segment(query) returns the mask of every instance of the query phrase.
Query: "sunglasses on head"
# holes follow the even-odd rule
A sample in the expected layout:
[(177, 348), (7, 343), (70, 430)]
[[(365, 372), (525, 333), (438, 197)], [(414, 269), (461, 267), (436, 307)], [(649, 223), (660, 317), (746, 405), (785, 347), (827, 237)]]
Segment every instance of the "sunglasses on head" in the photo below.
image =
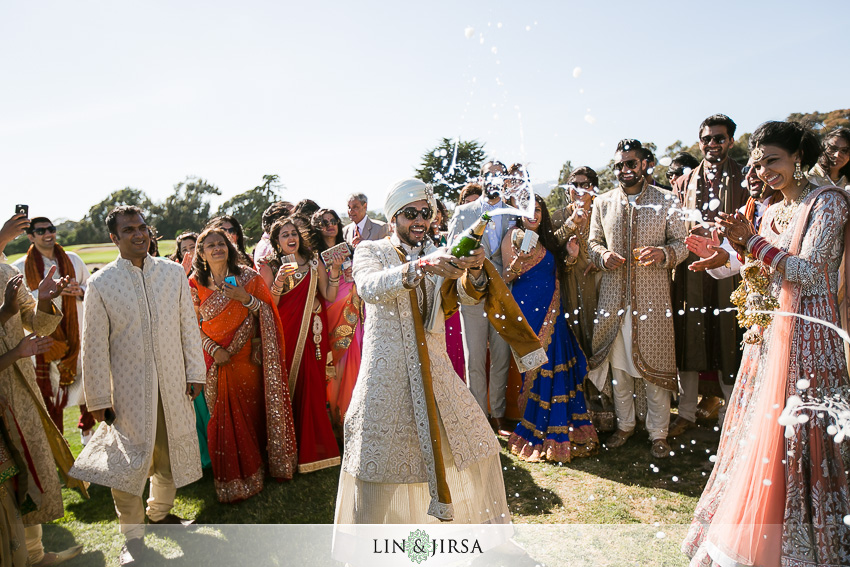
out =
[(708, 145), (712, 140), (717, 144), (723, 144), (727, 139), (727, 135), (718, 134), (716, 135), (708, 135), (700, 137), (700, 141), (705, 145)]
[(614, 168), (621, 171), (624, 169), (635, 170), (639, 167), (640, 160), (636, 159), (630, 159), (614, 164)]
[(832, 144), (827, 144), (826, 147), (827, 152), (832, 153), (842, 154), (846, 156), (850, 156), (850, 146), (839, 147), (839, 146)]
[(55, 226), (51, 226), (47, 227), (41, 227), (33, 229), (33, 233), (39, 236), (42, 236), (46, 233), (55, 234), (57, 230)]
[(412, 221), (416, 219), (418, 215), (421, 216), (423, 220), (427, 221), (431, 219), (433, 214), (433, 209), (430, 207), (423, 207), (421, 210), (411, 206), (407, 207), (398, 212), (404, 215), (405, 218)]
[(339, 223), (338, 219), (333, 218), (331, 219), (322, 219), (316, 222), (319, 227), (326, 228), (333, 226), (337, 226)]

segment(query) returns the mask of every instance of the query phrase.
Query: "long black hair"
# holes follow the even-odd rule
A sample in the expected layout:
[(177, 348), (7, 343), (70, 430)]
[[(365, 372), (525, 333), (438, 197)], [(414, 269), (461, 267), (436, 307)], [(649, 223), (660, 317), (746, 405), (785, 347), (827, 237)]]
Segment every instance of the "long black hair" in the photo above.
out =
[(223, 229), (216, 227), (210, 227), (201, 232), (196, 241), (196, 251), (193, 260), (193, 271), (191, 275), (194, 275), (198, 282), (208, 288), (211, 277), (211, 272), (207, 261), (202, 260), (201, 255), (204, 249), (204, 241), (210, 236), (214, 234), (218, 235), (223, 238), (228, 250), (227, 265), (229, 274), (236, 275), (240, 275), (239, 259), (239, 255), (237, 250)]
[[(541, 220), (537, 231), (539, 239), (544, 248), (553, 254), (557, 260), (563, 260), (565, 256), (565, 247), (560, 246), (554, 234), (550, 213), (543, 197), (535, 193), (535, 202), (541, 207)], [(524, 217), (518, 217), (517, 222), (517, 226), (524, 229)]]
[(175, 250), (173, 254), (168, 258), (177, 263), (181, 263), (183, 260), (183, 254), (181, 250), (181, 246), (182, 242), (186, 240), (190, 240), (195, 241), (197, 246), (198, 234), (192, 231), (187, 231), (180, 234), (177, 238), (175, 242)]
[(279, 237), (281, 230), (286, 224), (290, 224), (295, 228), (298, 235), (299, 242), (297, 253), (306, 260), (310, 260), (315, 256), (312, 248), (301, 227), (306, 223), (309, 227), (309, 221), (302, 215), (294, 214), (279, 219), (273, 223), (270, 233), (270, 242), (274, 250), (274, 254), (268, 261), (269, 266), (274, 273), (280, 268), (284, 254), (280, 246)]
[[(821, 166), (829, 176), (831, 166), (830, 159), (826, 152), (826, 146), (831, 139), (839, 138), (844, 140), (844, 142), (850, 145), (850, 129), (843, 127), (839, 127), (834, 129), (825, 135), (823, 146), (824, 151), (818, 161)], [(839, 178), (844, 175), (850, 180), (850, 160), (846, 165), (839, 170)]]
[(789, 122), (769, 121), (760, 125), (751, 136), (749, 142), (749, 151), (753, 151), (757, 145), (770, 145), (779, 147), (790, 154), (799, 152), (801, 168), (806, 171), (816, 164), (821, 154), (822, 146), (817, 136), (811, 128), (798, 122)]
[(230, 215), (221, 215), (216, 217), (215, 217), (208, 222), (205, 228), (212, 228), (210, 227), (220, 228), (224, 221), (231, 224), (236, 231), (237, 238), (236, 247), (239, 254), (239, 262), (251, 267), (253, 264), (251, 257), (246, 253), (244, 238), (244, 233), (241, 225), (236, 218)]
[(330, 214), (337, 222), (337, 233), (334, 244), (335, 245), (342, 243), (344, 240), (341, 220), (339, 216), (333, 209), (321, 208), (312, 214), (311, 223), (312, 230), (310, 234), (311, 238), (311, 246), (316, 252), (321, 253), (329, 248), (325, 242), (322, 230), (321, 223), (325, 214)]

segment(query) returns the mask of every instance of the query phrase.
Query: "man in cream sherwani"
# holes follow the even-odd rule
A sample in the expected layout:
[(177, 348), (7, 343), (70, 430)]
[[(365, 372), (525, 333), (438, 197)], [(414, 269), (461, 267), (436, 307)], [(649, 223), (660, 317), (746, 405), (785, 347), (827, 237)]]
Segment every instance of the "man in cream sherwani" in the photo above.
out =
[(118, 248), (121, 256), (91, 277), (85, 299), (82, 350), (84, 384), (87, 406), (98, 421), (104, 421), (110, 408), (114, 411), (114, 424), (100, 426), (77, 460), (70, 474), (76, 478), (111, 487), (121, 530), (127, 540), (119, 559), (122, 565), (134, 564), (144, 552), (145, 512), (142, 496), (148, 476), (152, 480), (147, 512), (151, 524), (190, 524), (170, 513), (177, 488), (199, 479), (202, 475), (192, 400), (201, 392), (205, 381), (205, 371), (199, 330), (185, 273), (180, 265), (148, 255), (149, 232), (141, 211), (135, 207), (117, 207), (106, 217), (111, 238)]

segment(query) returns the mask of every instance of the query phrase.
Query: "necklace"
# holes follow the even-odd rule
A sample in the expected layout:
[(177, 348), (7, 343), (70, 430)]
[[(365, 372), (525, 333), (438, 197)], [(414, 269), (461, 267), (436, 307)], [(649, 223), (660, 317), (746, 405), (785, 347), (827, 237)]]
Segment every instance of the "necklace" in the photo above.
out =
[(780, 204), (776, 205), (777, 209), (778, 209), (774, 217), (774, 224), (780, 233), (786, 230), (791, 220), (799, 205), (811, 191), (812, 186), (811, 184), (807, 184), (803, 191), (791, 203), (787, 203), (783, 200)]

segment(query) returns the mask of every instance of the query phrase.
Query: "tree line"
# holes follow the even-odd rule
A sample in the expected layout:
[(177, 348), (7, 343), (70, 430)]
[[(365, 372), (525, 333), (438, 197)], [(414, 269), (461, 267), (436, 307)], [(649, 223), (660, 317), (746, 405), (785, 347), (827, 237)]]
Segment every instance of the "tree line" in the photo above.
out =
[[(247, 242), (256, 242), (262, 234), (261, 215), (270, 204), (282, 199), (281, 193), (285, 188), (277, 174), (265, 174), (260, 184), (227, 200), (211, 215), (211, 197), (222, 193), (219, 188), (207, 180), (190, 176), (174, 185), (174, 191), (161, 202), (153, 202), (144, 191), (130, 187), (114, 191), (104, 199), (91, 207), (83, 219), (76, 221), (68, 220), (57, 225), (59, 241), (66, 245), (109, 242), (105, 219), (110, 209), (122, 205), (136, 205), (146, 211), (149, 224), (155, 226), (159, 236), (170, 240), (186, 230), (200, 231), (211, 217), (225, 214), (234, 216), (242, 224)], [(438, 144), (424, 153), (414, 176), (433, 185), (436, 195), (450, 205), (456, 203), (461, 189), (468, 182), (476, 178), (481, 165), (487, 158), (485, 144), (478, 141), (443, 138)], [(807, 122), (821, 135), (837, 127), (850, 127), (850, 108), (827, 112), (793, 113), (786, 119)], [(666, 180), (666, 160), (683, 151), (699, 159), (701, 155), (697, 141), (688, 145), (677, 139), (659, 155), (656, 144), (642, 140), (644, 146), (654, 152), (659, 163), (652, 173), (656, 179)], [(558, 184), (545, 199), (551, 211), (566, 206), (566, 197), (561, 185), (565, 185), (574, 166), (568, 159), (559, 171)], [(613, 188), (616, 184), (612, 158), (606, 165), (594, 168), (599, 176), (599, 191), (604, 192)], [(742, 164), (747, 160), (750, 133), (739, 133), (729, 155)], [(6, 254), (25, 252), (30, 244), (23, 235), (7, 246)], [(370, 211), (370, 216), (384, 219), (383, 215)]]

